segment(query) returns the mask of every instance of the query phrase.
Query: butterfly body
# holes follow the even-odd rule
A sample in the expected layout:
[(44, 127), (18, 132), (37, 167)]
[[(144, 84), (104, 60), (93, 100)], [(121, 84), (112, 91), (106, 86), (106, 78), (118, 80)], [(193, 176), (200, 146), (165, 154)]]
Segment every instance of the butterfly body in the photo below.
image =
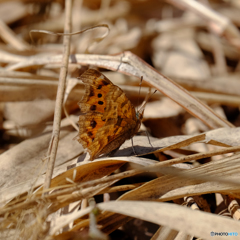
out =
[(81, 112), (79, 119), (79, 133), (78, 140), (88, 151), (90, 155), (90, 160), (94, 160), (103, 154), (108, 155), (115, 151), (128, 139), (132, 138), (137, 132), (141, 124), (142, 114), (136, 112), (134, 107), (121, 88), (113, 84), (111, 81), (98, 71), (93, 69), (89, 69), (80, 76), (80, 78), (85, 85), (85, 93), (79, 104)]

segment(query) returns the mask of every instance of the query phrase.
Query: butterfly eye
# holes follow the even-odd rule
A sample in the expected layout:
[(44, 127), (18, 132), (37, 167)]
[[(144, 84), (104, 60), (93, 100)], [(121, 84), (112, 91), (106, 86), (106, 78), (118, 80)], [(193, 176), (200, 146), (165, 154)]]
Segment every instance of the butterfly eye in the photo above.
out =
[(93, 134), (92, 132), (91, 132), (89, 132), (87, 133), (90, 138)]

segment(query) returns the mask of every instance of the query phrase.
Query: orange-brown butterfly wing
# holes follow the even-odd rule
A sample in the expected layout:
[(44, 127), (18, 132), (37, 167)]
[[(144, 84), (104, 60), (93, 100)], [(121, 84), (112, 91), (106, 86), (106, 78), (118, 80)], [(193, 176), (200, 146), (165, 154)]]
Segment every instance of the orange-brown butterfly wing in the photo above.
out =
[(124, 93), (119, 87), (115, 85), (101, 73), (92, 69), (88, 69), (80, 78), (86, 85), (86, 92), (79, 104), (82, 114), (79, 119), (79, 142), (84, 146), (82, 147), (87, 148), (92, 160), (103, 154), (108, 154), (119, 148), (123, 144), (125, 140), (130, 138), (137, 132), (140, 125), (140, 120), (136, 118), (136, 114), (135, 109)]

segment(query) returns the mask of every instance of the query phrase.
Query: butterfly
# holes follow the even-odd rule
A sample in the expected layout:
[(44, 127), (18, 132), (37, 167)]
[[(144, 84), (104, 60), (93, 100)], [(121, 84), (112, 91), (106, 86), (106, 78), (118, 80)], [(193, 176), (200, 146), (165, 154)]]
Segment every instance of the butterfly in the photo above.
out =
[(143, 116), (144, 107), (141, 111), (136, 112), (134, 107), (121, 88), (113, 84), (108, 78), (98, 71), (93, 69), (89, 69), (80, 76), (80, 80), (85, 84), (85, 94), (79, 102), (78, 104), (80, 108), (81, 114), (79, 118), (79, 129), (78, 140), (82, 145), (90, 153), (90, 160), (93, 160), (97, 158), (101, 155), (113, 155), (126, 140), (132, 138), (139, 130)]

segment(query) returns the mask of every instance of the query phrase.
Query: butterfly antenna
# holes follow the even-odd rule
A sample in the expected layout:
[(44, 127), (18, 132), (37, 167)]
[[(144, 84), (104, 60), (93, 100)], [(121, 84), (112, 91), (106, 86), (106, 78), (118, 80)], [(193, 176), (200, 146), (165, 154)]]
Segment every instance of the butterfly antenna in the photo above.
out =
[(151, 92), (151, 88), (149, 88), (149, 91), (145, 98), (145, 99), (139, 109), (139, 112), (143, 109), (150, 98), (151, 96), (157, 92), (157, 90), (155, 90), (152, 94)]
[(131, 138), (132, 147), (134, 155), (137, 155), (134, 148), (133, 142), (133, 138)]

